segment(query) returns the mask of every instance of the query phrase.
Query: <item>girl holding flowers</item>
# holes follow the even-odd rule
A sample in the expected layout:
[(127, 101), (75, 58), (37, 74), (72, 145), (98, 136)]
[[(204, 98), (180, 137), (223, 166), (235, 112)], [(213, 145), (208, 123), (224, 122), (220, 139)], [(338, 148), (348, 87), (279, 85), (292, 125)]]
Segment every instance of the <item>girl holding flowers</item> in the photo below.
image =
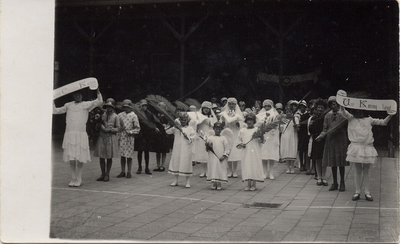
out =
[(264, 176), (262, 162), (261, 145), (264, 141), (263, 133), (256, 133), (257, 127), (254, 126), (256, 122), (256, 114), (251, 113), (246, 116), (245, 123), (247, 124), (247, 128), (242, 128), (239, 133), (236, 145), (237, 149), (242, 149), (241, 156), (242, 181), (248, 181), (248, 185), (243, 189), (246, 191), (256, 191), (256, 182), (264, 182)]

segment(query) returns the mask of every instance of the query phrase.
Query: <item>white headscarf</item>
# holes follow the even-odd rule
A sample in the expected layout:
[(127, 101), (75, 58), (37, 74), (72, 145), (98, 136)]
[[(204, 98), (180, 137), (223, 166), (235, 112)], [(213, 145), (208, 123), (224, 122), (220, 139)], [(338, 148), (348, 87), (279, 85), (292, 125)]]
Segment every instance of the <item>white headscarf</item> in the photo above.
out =
[[(239, 121), (244, 121), (244, 117), (242, 111), (241, 111), (239, 106), (238, 105), (237, 99), (233, 97), (229, 97), (228, 100), (227, 104), (223, 107), (221, 112), (221, 116), (230, 117), (238, 116), (237, 117)], [(230, 103), (234, 103), (236, 104), (234, 112), (233, 110), (229, 110), (229, 106), (227, 105)]]
[[(272, 100), (268, 99), (267, 99), (263, 101), (263, 106), (268, 105), (272, 106), (271, 107), (267, 112), (264, 107), (260, 110), (256, 117), (257, 117), (257, 124), (265, 121), (266, 123), (270, 123), (274, 121), (276, 117), (277, 116), (279, 115), (278, 111), (274, 108), (274, 104)], [(269, 114), (268, 116), (266, 115)]]
[[(218, 120), (212, 108), (212, 103), (208, 101), (204, 101), (201, 106), (201, 107), (198, 112), (201, 115), (205, 117), (206, 117), (206, 119), (210, 120), (211, 126), (213, 126), (215, 122), (219, 121)], [(210, 113), (211, 113), (210, 117), (207, 116), (202, 113), (202, 109), (204, 108), (208, 108), (210, 109)]]

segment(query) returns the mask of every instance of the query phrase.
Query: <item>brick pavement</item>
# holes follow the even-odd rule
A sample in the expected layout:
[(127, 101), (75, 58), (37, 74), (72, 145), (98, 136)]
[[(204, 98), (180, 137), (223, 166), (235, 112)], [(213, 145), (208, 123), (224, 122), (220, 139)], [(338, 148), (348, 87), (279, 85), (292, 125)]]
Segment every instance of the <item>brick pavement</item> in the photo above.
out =
[[(381, 157), (371, 172), (371, 192), (374, 198), (373, 202), (367, 202), (363, 196), (357, 203), (350, 200), (354, 192), (354, 175), (351, 167), (346, 167), (346, 192), (328, 192), (329, 187), (317, 186), (314, 178), (296, 170), (296, 174), (285, 174), (285, 165), (279, 163), (275, 168), (275, 180), (268, 180), (257, 184), (258, 190), (254, 192), (243, 191), (244, 186), (240, 179), (229, 179), (229, 183), (223, 186), (223, 191), (209, 190), (210, 184), (198, 176), (201, 170), (199, 164), (194, 167), (194, 175), (191, 180), (191, 189), (184, 188), (184, 177), (180, 178), (180, 187), (169, 187), (174, 178), (166, 172), (154, 172), (152, 176), (134, 173), (132, 179), (116, 178), (120, 171), (120, 159), (114, 159), (110, 182), (97, 182), (96, 179), (100, 174), (98, 158), (93, 158), (91, 163), (84, 166), (83, 186), (71, 189), (68, 185), (70, 180), (69, 165), (62, 162), (62, 150), (59, 141), (53, 144), (53, 170), (50, 237), (64, 239), (80, 239), (142, 241), (186, 241), (227, 242), (231, 241), (291, 242), (399, 242), (399, 222), (398, 159)], [(244, 206), (255, 202), (282, 204), (277, 208), (253, 208)], [(155, 153), (150, 153), (151, 170), (155, 167)], [(331, 183), (331, 173), (329, 167), (327, 171), (328, 182)], [(137, 162), (134, 158), (133, 173), (137, 168)]]

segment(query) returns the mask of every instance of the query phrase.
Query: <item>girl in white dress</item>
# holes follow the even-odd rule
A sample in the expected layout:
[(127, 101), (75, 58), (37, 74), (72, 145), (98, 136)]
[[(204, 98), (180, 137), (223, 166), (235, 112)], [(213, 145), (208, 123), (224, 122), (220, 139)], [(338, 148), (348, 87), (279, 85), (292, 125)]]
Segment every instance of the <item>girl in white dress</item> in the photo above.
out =
[(252, 113), (247, 115), (245, 121), (247, 125), (247, 128), (242, 128), (239, 133), (237, 141), (237, 148), (241, 150), (241, 158), (242, 180), (248, 182), (248, 184), (244, 190), (247, 191), (249, 190), (252, 191), (256, 190), (256, 182), (264, 182), (264, 176), (262, 162), (261, 149), (261, 145), (264, 141), (264, 137), (257, 138), (253, 139), (253, 135), (258, 128), (254, 126), (256, 122), (256, 116)]
[(373, 201), (369, 188), (370, 184), (370, 166), (374, 164), (378, 155), (376, 150), (373, 145), (374, 140), (373, 136), (372, 127), (374, 125), (386, 126), (396, 111), (388, 111), (388, 116), (384, 119), (377, 119), (366, 116), (363, 110), (352, 110), (353, 114), (350, 113), (342, 107), (340, 107), (339, 113), (348, 120), (348, 137), (351, 143), (348, 147), (346, 161), (353, 163), (355, 167), (355, 185), (356, 191), (351, 200), (356, 201), (360, 199), (361, 187), (361, 182), (363, 181), (366, 200)]
[(72, 178), (69, 184), (70, 187), (77, 187), (81, 185), (82, 181), (83, 164), (89, 162), (90, 162), (90, 156), (89, 143), (86, 128), (89, 112), (96, 107), (101, 105), (103, 102), (102, 96), (98, 88), (97, 91), (97, 100), (82, 102), (82, 94), (78, 92), (73, 93), (74, 101), (67, 103), (62, 107), (56, 108), (53, 102), (53, 114), (61, 114), (66, 113), (66, 127), (62, 147), (64, 150), (63, 158), (64, 162), (69, 162)]
[(193, 147), (193, 162), (201, 163), (203, 171), (199, 176), (201, 178), (205, 177), (207, 172), (207, 168), (208, 154), (205, 147), (205, 142), (204, 137), (212, 129), (215, 122), (217, 122), (217, 118), (213, 111), (211, 102), (205, 101), (202, 104), (200, 109), (191, 118), (195, 119), (197, 123), (197, 135)]
[[(244, 118), (235, 98), (231, 97), (228, 101), (224, 108), (222, 109), (221, 116), (222, 123), (223, 123), (225, 128), (228, 128), (232, 130), (234, 140), (237, 138), (241, 127), (242, 127), (241, 122), (243, 122)], [(228, 177), (238, 178), (238, 176), (236, 172), (238, 163), (241, 159), (241, 151), (235, 147), (233, 147), (230, 153), (228, 160)], [(235, 140), (232, 145), (237, 145)]]
[(193, 173), (192, 158), (192, 149), (193, 141), (196, 135), (195, 131), (192, 127), (188, 125), (189, 117), (186, 112), (179, 112), (179, 124), (176, 120), (175, 126), (170, 128), (165, 132), (168, 134), (174, 134), (174, 141), (169, 168), (168, 172), (176, 177), (171, 186), (178, 186), (178, 181), (179, 175), (186, 176), (186, 188), (190, 188), (190, 177)]
[(222, 123), (216, 122), (213, 127), (215, 135), (211, 136), (207, 138), (206, 148), (208, 153), (208, 162), (207, 181), (214, 183), (211, 187), (212, 190), (221, 190), (221, 182), (227, 183), (227, 160), (229, 155), (230, 149), (231, 149), (227, 138), (221, 135), (221, 132), (223, 129)]
[[(262, 146), (262, 158), (264, 173), (264, 178), (266, 179), (269, 177), (272, 181), (274, 178), (273, 172), (275, 162), (278, 162), (280, 157), (279, 152), (279, 148), (280, 144), (279, 139), (279, 126), (277, 125), (275, 129), (270, 130), (264, 134), (264, 138), (265, 142)], [(277, 119), (278, 113), (274, 108), (274, 104), (272, 100), (267, 99), (263, 101), (263, 107), (257, 115), (257, 122), (256, 126), (258, 127), (262, 122), (267, 124), (273, 122)]]
[(280, 155), (281, 159), (287, 164), (287, 169), (286, 174), (294, 174), (294, 163), (297, 158), (298, 148), (298, 138), (297, 133), (299, 121), (299, 116), (293, 115), (295, 111), (295, 107), (299, 102), (292, 100), (288, 102), (286, 109), (286, 116), (289, 118), (283, 120), (284, 123), (280, 127), (282, 134), (281, 133)]

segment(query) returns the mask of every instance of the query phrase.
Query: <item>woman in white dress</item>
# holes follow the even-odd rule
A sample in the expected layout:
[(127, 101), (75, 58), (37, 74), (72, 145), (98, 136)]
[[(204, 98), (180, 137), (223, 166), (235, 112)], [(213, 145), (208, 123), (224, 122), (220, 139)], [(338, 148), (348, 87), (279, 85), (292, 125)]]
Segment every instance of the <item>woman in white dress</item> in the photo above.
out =
[(89, 143), (86, 128), (89, 112), (96, 107), (101, 105), (103, 102), (102, 96), (98, 88), (97, 91), (97, 100), (82, 102), (82, 94), (78, 92), (73, 93), (74, 101), (67, 103), (62, 107), (56, 108), (53, 102), (53, 114), (61, 114), (66, 113), (66, 130), (64, 136), (62, 147), (64, 149), (63, 160), (70, 163), (70, 167), (72, 178), (69, 184), (69, 186), (79, 187), (82, 183), (82, 178), (83, 164), (91, 161), (90, 156)]
[(288, 118), (283, 120), (284, 123), (280, 127), (282, 134), (281, 133), (280, 155), (281, 159), (287, 164), (287, 169), (286, 174), (294, 174), (294, 163), (297, 158), (298, 148), (298, 138), (297, 133), (299, 121), (299, 117), (297, 115), (293, 115), (295, 111), (295, 107), (297, 106), (298, 102), (293, 100), (290, 100), (287, 105), (286, 110), (286, 117)]
[[(279, 139), (279, 126), (277, 125), (275, 129), (270, 130), (264, 134), (264, 138), (265, 142), (262, 146), (262, 159), (265, 179), (269, 177), (272, 181), (274, 178), (273, 172), (275, 162), (279, 162), (279, 148), (280, 144)], [(257, 122), (256, 126), (258, 127), (260, 124), (264, 123), (268, 124), (273, 122), (277, 119), (278, 113), (275, 109), (273, 101), (269, 99), (263, 101), (263, 107), (257, 115)]]
[(206, 150), (204, 136), (206, 136), (213, 127), (214, 123), (217, 123), (217, 118), (213, 111), (211, 102), (205, 101), (202, 104), (200, 109), (190, 118), (196, 120), (197, 128), (197, 135), (193, 147), (193, 157), (192, 161), (196, 162), (201, 164), (203, 171), (199, 176), (201, 178), (205, 177), (207, 172), (207, 168), (208, 154)]
[[(234, 140), (233, 145), (236, 145), (236, 140), (238, 136), (240, 130), (242, 126), (241, 122), (243, 122), (244, 118), (235, 98), (231, 97), (228, 101), (224, 108), (222, 109), (221, 116), (222, 123), (223, 123), (225, 128), (228, 128), (232, 130)], [(233, 147), (229, 156), (228, 161), (228, 177), (238, 178), (238, 176), (236, 172), (238, 163), (241, 159), (241, 151), (235, 147)]]

